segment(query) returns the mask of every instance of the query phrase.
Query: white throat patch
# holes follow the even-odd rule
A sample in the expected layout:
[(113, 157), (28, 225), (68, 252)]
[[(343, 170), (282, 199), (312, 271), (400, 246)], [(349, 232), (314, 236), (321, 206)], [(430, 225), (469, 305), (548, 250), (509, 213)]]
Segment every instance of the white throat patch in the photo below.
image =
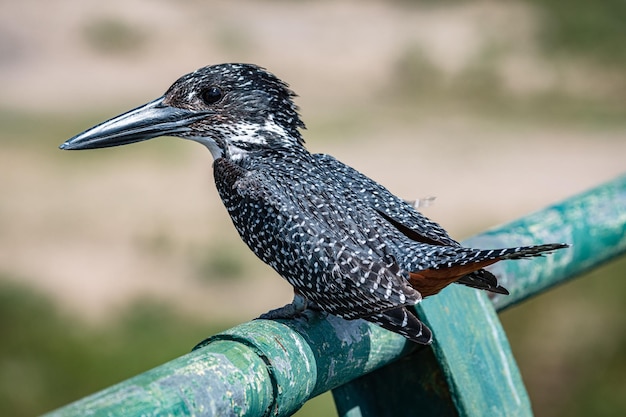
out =
[[(267, 144), (266, 133), (271, 133), (287, 140), (288, 135), (285, 129), (276, 123), (271, 115), (263, 125), (247, 123), (239, 123), (231, 125), (214, 126), (213, 129), (219, 131), (226, 140), (229, 155), (231, 160), (238, 160), (244, 158), (248, 152), (247, 145), (263, 145)], [(187, 137), (187, 139), (198, 142), (206, 146), (215, 160), (224, 156), (224, 151), (220, 148), (215, 140), (210, 137), (203, 136)]]

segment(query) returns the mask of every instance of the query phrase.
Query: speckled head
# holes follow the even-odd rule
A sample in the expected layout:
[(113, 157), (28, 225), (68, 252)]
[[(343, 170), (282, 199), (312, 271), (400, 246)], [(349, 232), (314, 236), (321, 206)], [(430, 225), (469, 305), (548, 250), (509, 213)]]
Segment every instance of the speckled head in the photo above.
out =
[(178, 79), (160, 98), (89, 129), (65, 142), (60, 147), (67, 150), (109, 147), (141, 141), (160, 136), (175, 136), (200, 142), (207, 146), (215, 157), (240, 157), (247, 152), (264, 147), (301, 146), (303, 142), (299, 129), (304, 127), (293, 99), (295, 95), (284, 82), (260, 67), (250, 64), (222, 64), (202, 68)]

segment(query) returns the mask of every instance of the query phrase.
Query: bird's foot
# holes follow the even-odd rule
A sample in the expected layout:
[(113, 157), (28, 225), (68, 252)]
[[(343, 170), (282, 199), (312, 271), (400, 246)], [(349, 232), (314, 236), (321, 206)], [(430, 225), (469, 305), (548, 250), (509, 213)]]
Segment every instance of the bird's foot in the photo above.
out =
[(303, 297), (297, 294), (295, 294), (292, 302), (291, 303), (279, 308), (271, 310), (268, 312), (263, 314), (258, 318), (263, 319), (289, 319), (294, 318), (299, 316), (306, 310), (308, 305), (308, 301)]
[(271, 310), (258, 317), (258, 319), (265, 319), (269, 320), (280, 319), (292, 319), (303, 318), (307, 321), (320, 314), (324, 314), (318, 306), (314, 303), (297, 294), (295, 294), (292, 303), (291, 303), (279, 308)]

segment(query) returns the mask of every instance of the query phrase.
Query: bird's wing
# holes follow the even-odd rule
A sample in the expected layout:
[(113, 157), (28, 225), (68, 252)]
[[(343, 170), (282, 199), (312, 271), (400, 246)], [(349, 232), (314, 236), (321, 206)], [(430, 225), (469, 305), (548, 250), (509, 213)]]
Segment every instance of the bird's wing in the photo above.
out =
[[(257, 172), (245, 175), (233, 183), (233, 187), (249, 209), (249, 224), (263, 224), (267, 238), (262, 241), (248, 243), (255, 253), (287, 279), (302, 294), (309, 297), (327, 311), (345, 318), (357, 318), (405, 305), (413, 305), (421, 300), (420, 294), (408, 284), (406, 272), (401, 271), (395, 259), (374, 250), (379, 238), (374, 229), (365, 228), (354, 216), (357, 212), (348, 210), (341, 204), (343, 200), (325, 190), (324, 186), (311, 181), (299, 181), (273, 178), (271, 172)], [(272, 256), (277, 252), (287, 262), (277, 262)]]
[(377, 324), (386, 329), (399, 334), (417, 343), (424, 344), (430, 344), (432, 341), (432, 331), (423, 323), (410, 311), (405, 307), (401, 307), (364, 318), (369, 321)]
[(324, 167), (330, 173), (329, 177), (336, 181), (343, 181), (347, 183), (360, 200), (354, 203), (366, 202), (391, 224), (410, 239), (420, 242), (436, 245), (460, 246), (458, 242), (451, 238), (445, 230), (438, 224), (430, 220), (420, 213), (411, 205), (393, 194), (384, 187), (363, 174), (339, 161), (330, 155), (320, 154), (314, 155), (320, 165)]
[(409, 285), (409, 283), (393, 257), (371, 259), (360, 252), (346, 248), (339, 255), (332, 267), (330, 277), (335, 283), (334, 289), (330, 287), (322, 293), (340, 308), (331, 312), (347, 319), (362, 318), (402, 306), (417, 304), (422, 298), (420, 293)]
[(507, 295), (509, 294), (508, 290), (500, 285), (499, 284), (496, 277), (490, 272), (484, 269), (479, 269), (462, 277), (455, 282), (473, 288), (490, 291), (496, 293)]

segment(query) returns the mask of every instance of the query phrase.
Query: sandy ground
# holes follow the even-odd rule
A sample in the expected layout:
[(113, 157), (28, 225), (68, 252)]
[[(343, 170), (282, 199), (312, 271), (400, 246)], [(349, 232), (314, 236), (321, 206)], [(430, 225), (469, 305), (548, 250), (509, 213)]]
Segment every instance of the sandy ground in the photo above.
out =
[[(423, 211), (460, 237), (539, 209), (625, 172), (626, 129), (617, 127), (599, 129), (528, 123), (508, 123), (453, 114), (418, 116), (412, 121), (369, 121), (370, 129), (349, 128), (320, 137), (324, 119), (337, 121), (354, 106), (377, 99), (404, 49), (417, 45), (446, 74), (452, 77), (495, 39), (512, 50), (499, 62), (502, 78), (513, 94), (526, 94), (551, 87), (558, 71), (535, 56), (533, 13), (512, 3), (505, 8), (491, 3), (438, 7), (405, 8), (372, 2), (226, 2), (120, 1), (96, 2), (26, 0), (0, 3), (0, 109), (56, 114), (67, 120), (113, 108), (111, 116), (159, 96), (176, 77), (205, 64), (229, 61), (253, 62), (266, 66), (283, 78), (302, 96), (298, 100), (309, 127), (309, 149), (329, 153), (366, 173), (407, 199), (435, 195), (436, 203)], [(88, 318), (103, 319), (138, 297), (151, 295), (198, 314), (235, 316), (243, 321), (290, 300), (290, 288), (249, 254), (233, 230), (212, 184), (209, 152), (191, 143), (152, 144), (90, 153), (60, 153), (47, 139), (28, 146), (8, 142), (0, 154), (0, 271), (5, 278), (29, 283), (56, 297), (64, 308)], [(238, 251), (251, 279), (218, 280), (198, 279), (197, 258), (223, 244)], [(106, 19), (125, 23), (139, 38), (132, 51), (104, 52), (85, 40), (88, 28)], [(558, 83), (576, 96), (603, 90), (602, 80), (579, 82), (581, 73), (573, 72)], [(77, 132), (69, 131), (58, 143)]]

